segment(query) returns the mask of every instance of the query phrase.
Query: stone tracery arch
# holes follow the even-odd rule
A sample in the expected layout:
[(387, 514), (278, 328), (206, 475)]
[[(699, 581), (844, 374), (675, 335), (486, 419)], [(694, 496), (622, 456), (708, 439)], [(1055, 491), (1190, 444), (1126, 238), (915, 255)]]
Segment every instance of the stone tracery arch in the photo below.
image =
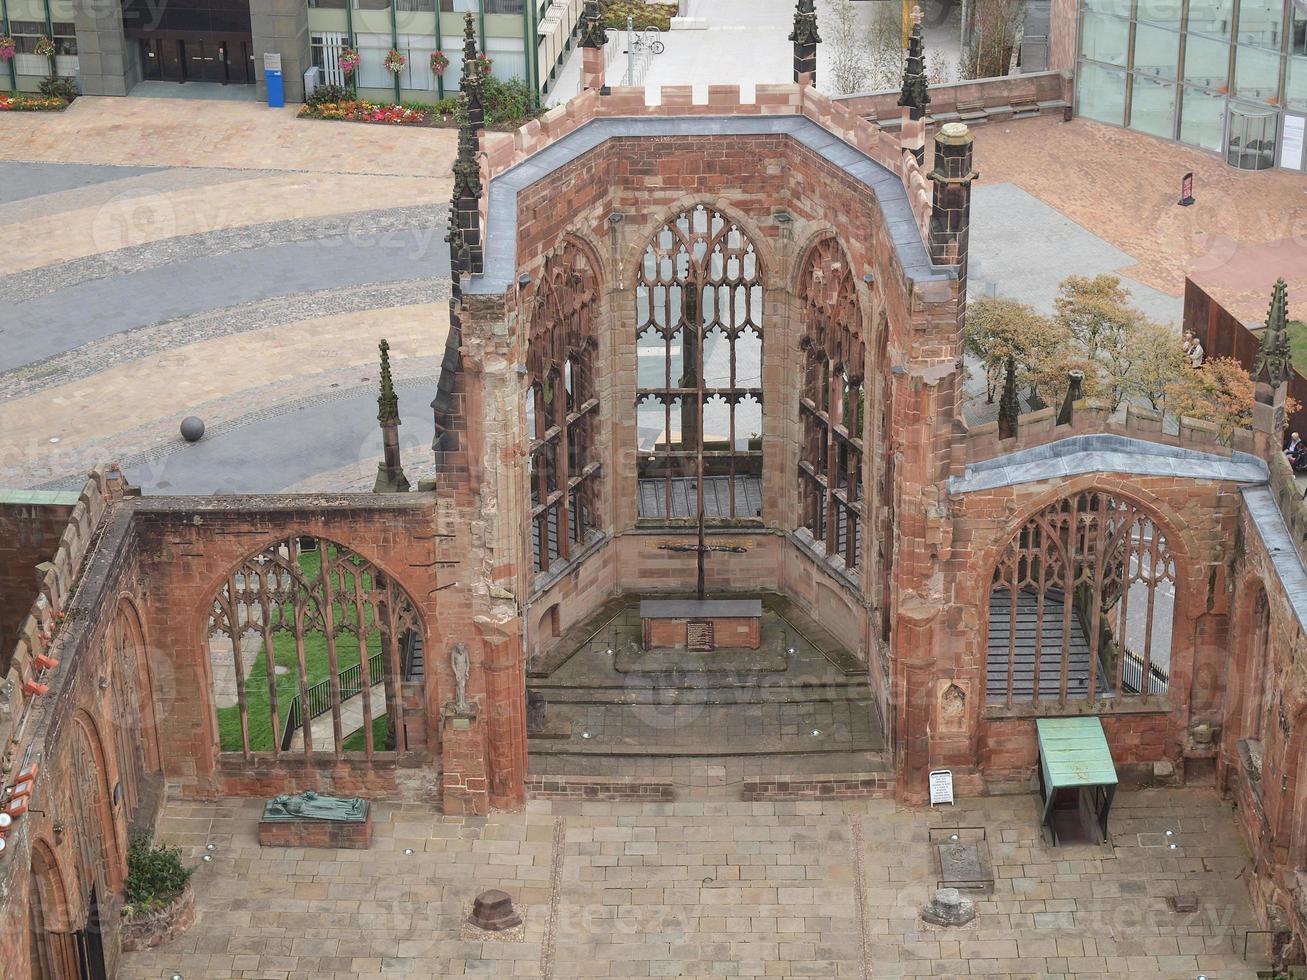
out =
[(308, 756), (326, 749), (338, 758), (348, 752), (404, 751), (402, 681), (415, 679), (412, 654), (425, 639), (418, 609), (407, 592), (377, 565), (342, 544), (308, 536), (290, 536), (261, 549), (228, 571), (207, 608), (207, 627), (220, 751)]
[(528, 433), (532, 547), (535, 571), (546, 572), (557, 562), (565, 562), (598, 531), (601, 464), (596, 449), (599, 409), (595, 385), (598, 344), (595, 323), (600, 295), (599, 282), (592, 256), (576, 242), (568, 238), (559, 250), (546, 259), (540, 286), (534, 297), (527, 351), (528, 390), (525, 409)]
[(1168, 690), (1177, 580), (1177, 560), (1166, 531), (1151, 512), (1130, 497), (1091, 487), (1053, 501), (1025, 519), (1000, 553), (990, 579), (985, 680), (988, 703), (1011, 705), (1021, 702), (1084, 700), (1161, 695)]
[(868, 420), (864, 374), (866, 354), (861, 310), (849, 259), (834, 236), (818, 241), (809, 251), (796, 287), (804, 329), (799, 345), (804, 354), (804, 370), (800, 400), (801, 434), (799, 466), (800, 522), (831, 558), (838, 557), (849, 571), (862, 565), (862, 544), (865, 533), (864, 450)]
[(708, 519), (757, 519), (761, 517), (762, 434), (763, 268), (753, 239), (740, 224), (715, 207), (702, 203), (688, 207), (664, 221), (645, 245), (635, 278), (637, 367), (637, 428), (639, 517), (662, 520), (693, 519), (698, 512), (697, 494), (702, 489)]

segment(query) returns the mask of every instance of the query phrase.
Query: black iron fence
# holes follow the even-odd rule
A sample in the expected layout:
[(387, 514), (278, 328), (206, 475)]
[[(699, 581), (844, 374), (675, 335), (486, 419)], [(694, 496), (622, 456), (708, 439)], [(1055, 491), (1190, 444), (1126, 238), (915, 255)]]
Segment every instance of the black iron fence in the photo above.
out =
[[(331, 678), (329, 677), (308, 688), (307, 693), (308, 721), (330, 711), (332, 706)], [(296, 732), (302, 728), (305, 718), (301, 696), (297, 693), (291, 701), (283, 731), (280, 750), (285, 751), (289, 749)], [(341, 704), (361, 693), (361, 664), (355, 663), (339, 673), (340, 700)], [(383, 656), (379, 651), (368, 659), (369, 687), (380, 684), (384, 678)]]

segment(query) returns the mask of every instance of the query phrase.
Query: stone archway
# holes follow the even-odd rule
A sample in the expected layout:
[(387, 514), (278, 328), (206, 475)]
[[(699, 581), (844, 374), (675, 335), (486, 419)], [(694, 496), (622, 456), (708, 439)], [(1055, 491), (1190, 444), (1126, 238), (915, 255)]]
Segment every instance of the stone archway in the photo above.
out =
[(78, 964), (72, 924), (73, 916), (62, 871), (55, 853), (45, 841), (37, 839), (33, 844), (29, 881), (28, 921), (30, 962), (33, 980), (61, 980), (78, 975)]

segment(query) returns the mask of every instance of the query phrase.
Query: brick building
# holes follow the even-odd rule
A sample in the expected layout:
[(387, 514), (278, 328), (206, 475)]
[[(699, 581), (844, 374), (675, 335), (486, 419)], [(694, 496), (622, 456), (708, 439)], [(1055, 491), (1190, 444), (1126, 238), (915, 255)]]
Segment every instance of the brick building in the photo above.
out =
[[(851, 652), (873, 693), (874, 724), (884, 732), (886, 778), (820, 778), (746, 789), (753, 797), (893, 793), (906, 804), (925, 803), (929, 770), (950, 768), (960, 794), (1026, 792), (1036, 764), (1035, 718), (1097, 715), (1122, 777), (1216, 785), (1237, 798), (1257, 865), (1256, 893), (1289, 953), (1307, 930), (1298, 878), (1307, 808), (1301, 740), (1307, 735), (1305, 519), (1278, 448), (1286, 377), (1275, 305), (1259, 379), (1256, 428), (1221, 446), (1210, 426), (1184, 419), (1175, 435), (1144, 411), (1117, 422), (1093, 402), (968, 430), (960, 409), (969, 201), (977, 150), (965, 125), (925, 135), (920, 58), (910, 61), (900, 129), (892, 136), (816, 92), (810, 75), (816, 36), (803, 1), (795, 22), (795, 84), (759, 87), (752, 103), (724, 85), (697, 104), (689, 88), (663, 88), (660, 104), (603, 82), (603, 31), (584, 24), (585, 84), (581, 96), (511, 134), (482, 133), (474, 33), (465, 41), (465, 112), (449, 227), (454, 274), (450, 340), (434, 397), (438, 478), (407, 493), (166, 498), (136, 496), (118, 469), (96, 470), (78, 499), (0, 498), (5, 804), (20, 810), (0, 852), (0, 894), (14, 928), (0, 935), (0, 958), (21, 976), (69, 977), (91, 956), (114, 968), (128, 831), (153, 824), (165, 786), (179, 797), (262, 796), (298, 789), (440, 802), (448, 814), (521, 806), (530, 792), (583, 795), (587, 789), (537, 766), (528, 753), (527, 670), (556, 655), (571, 630), (617, 597), (691, 592), (703, 554), (695, 545), (701, 508), (706, 546), (735, 549), (704, 564), (709, 593), (779, 597)], [(587, 788), (612, 797), (668, 799), (669, 788), (613, 771)], [(378, 488), (404, 486), (396, 441), (389, 440)], [(383, 385), (379, 420), (391, 434), (398, 417)]]

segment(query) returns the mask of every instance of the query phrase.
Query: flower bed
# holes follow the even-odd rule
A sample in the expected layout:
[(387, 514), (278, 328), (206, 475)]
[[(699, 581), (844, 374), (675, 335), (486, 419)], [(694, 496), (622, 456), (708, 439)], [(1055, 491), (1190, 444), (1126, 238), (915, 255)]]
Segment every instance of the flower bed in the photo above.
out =
[(62, 98), (40, 95), (32, 95), (20, 93), (0, 94), (0, 112), (7, 111), (61, 111), (67, 107), (68, 102)]
[(153, 948), (178, 937), (194, 923), (196, 915), (194, 892), (189, 880), (180, 893), (164, 905), (149, 907), (128, 907), (125, 912), (121, 936), (121, 948), (125, 951), (136, 951)]
[(647, 3), (640, 0), (605, 0), (600, 5), (607, 28), (621, 30), (626, 28), (626, 19), (628, 15), (634, 17), (633, 29), (638, 30), (655, 27), (662, 31), (669, 31), (671, 18), (677, 15), (678, 7), (676, 3)]
[(307, 118), (363, 122), (396, 125), (428, 125), (431, 120), (431, 111), (427, 109), (417, 109), (395, 104), (381, 104), (360, 100), (344, 100), (337, 102), (328, 102), (304, 105), (299, 112), (300, 117)]

